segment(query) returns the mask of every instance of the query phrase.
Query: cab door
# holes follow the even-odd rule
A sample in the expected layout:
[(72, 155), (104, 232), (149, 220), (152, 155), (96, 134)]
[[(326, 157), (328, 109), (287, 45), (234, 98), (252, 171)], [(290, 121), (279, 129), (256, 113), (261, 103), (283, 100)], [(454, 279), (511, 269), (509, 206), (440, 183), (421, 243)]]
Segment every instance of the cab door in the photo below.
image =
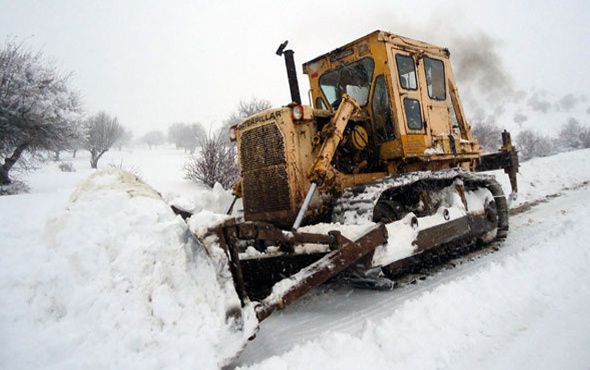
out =
[(446, 82), (445, 66), (443, 60), (437, 59), (433, 57), (423, 56), (419, 61), (418, 69), (419, 79), (419, 83), (421, 86), (421, 99), (425, 117), (430, 133), (434, 136), (447, 135), (451, 134), (452, 124), (452, 118), (450, 112)]
[(401, 113), (399, 117), (403, 127), (400, 127), (403, 150), (405, 155), (418, 155), (423, 154), (428, 142), (430, 142), (426, 125), (426, 119), (422, 102), (423, 96), (422, 91), (423, 87), (419, 79), (415, 56), (399, 50), (391, 49), (392, 56), (391, 60), (395, 61), (395, 74), (398, 86), (396, 90), (399, 92), (399, 96), (395, 97), (397, 105), (400, 109)]

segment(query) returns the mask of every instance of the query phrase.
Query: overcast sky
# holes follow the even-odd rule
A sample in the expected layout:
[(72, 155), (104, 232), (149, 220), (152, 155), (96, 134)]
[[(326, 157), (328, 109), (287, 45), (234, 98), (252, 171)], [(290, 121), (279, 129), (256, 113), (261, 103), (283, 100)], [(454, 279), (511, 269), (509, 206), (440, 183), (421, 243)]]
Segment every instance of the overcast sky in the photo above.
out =
[[(156, 1), (152, 0), (116, 1), (0, 0), (0, 37), (14, 36), (54, 58), (62, 70), (75, 72), (73, 83), (82, 92), (88, 113), (104, 110), (119, 117), (120, 123), (140, 134), (155, 129), (166, 130), (173, 122), (200, 122), (205, 126), (218, 127), (241, 100), (257, 97), (270, 100), (277, 107), (290, 101), (283, 60), (274, 54), (279, 44), (287, 39), (295, 54), (303, 97), (308, 88), (306, 77), (300, 72), (302, 63), (377, 29), (384, 30), (451, 48), (452, 62), (474, 60), (465, 56), (480, 46), (476, 65), (488, 69), (489, 73), (478, 80), (511, 92), (511, 108), (496, 95), (487, 96), (487, 103), (467, 101), (475, 89), (459, 84), (467, 114), (475, 118), (480, 108), (481, 118), (493, 112), (510, 126), (518, 111), (528, 118), (534, 112), (560, 111), (587, 123), (590, 116), (590, 26), (590, 2), (586, 1), (431, 1), (254, 1)], [(456, 68), (457, 78), (468, 85), (479, 77), (468, 75), (470, 68)], [(524, 127), (532, 128), (532, 120), (524, 120)], [(543, 123), (544, 130), (551, 130), (551, 124)]]

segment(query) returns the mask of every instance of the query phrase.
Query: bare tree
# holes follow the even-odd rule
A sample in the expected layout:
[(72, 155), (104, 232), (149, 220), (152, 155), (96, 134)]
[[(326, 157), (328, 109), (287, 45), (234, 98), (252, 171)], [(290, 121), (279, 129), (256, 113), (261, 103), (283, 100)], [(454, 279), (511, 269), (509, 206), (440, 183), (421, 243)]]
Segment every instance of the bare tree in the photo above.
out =
[(201, 141), (201, 148), (198, 156), (192, 156), (189, 161), (185, 166), (185, 174), (188, 179), (213, 187), (216, 182), (220, 183), (226, 189), (233, 185), (238, 178), (239, 174), (239, 167), (237, 159), (237, 151), (235, 145), (229, 141), (228, 134), (228, 128), (255, 114), (265, 110), (271, 108), (271, 103), (267, 100), (262, 100), (255, 97), (247, 101), (241, 101), (235, 111), (224, 121), (222, 129), (215, 135), (206, 137)]
[(580, 139), (582, 147), (583, 148), (590, 148), (590, 128), (585, 127), (580, 134)]
[(254, 97), (247, 101), (240, 101), (237, 110), (238, 115), (244, 119), (255, 114), (268, 109), (272, 107), (270, 101), (263, 99), (259, 99)]
[(185, 133), (186, 124), (178, 122), (171, 125), (168, 130), (168, 141), (175, 144), (176, 148), (178, 149), (182, 147), (183, 137)]
[(71, 140), (68, 144), (68, 150), (72, 151), (72, 157), (76, 159), (77, 152), (80, 150), (84, 149), (86, 144), (86, 138), (83, 133), (82, 135)]
[(133, 132), (124, 128), (123, 127), (123, 132), (122, 134), (116, 141), (113, 145), (117, 147), (120, 152), (122, 148), (122, 147), (128, 145), (132, 142), (133, 138)]
[(586, 148), (590, 147), (590, 129), (579, 122), (579, 121), (572, 117), (566, 123), (562, 125), (560, 130), (558, 134), (558, 142), (560, 146), (563, 150), (570, 150)]
[(475, 137), (478, 141), (484, 152), (496, 152), (500, 148), (502, 144), (501, 139), (501, 135), (502, 131), (496, 124), (489, 122), (480, 122), (473, 124), (472, 132)]
[(230, 127), (235, 125), (239, 123), (249, 117), (255, 114), (268, 109), (272, 107), (270, 101), (263, 99), (259, 99), (254, 97), (247, 101), (240, 101), (235, 111), (231, 113), (229, 117), (223, 122), (223, 125), (221, 130), (227, 139), (227, 133)]
[(193, 154), (195, 150), (199, 145), (207, 136), (205, 130), (200, 123), (184, 124), (186, 123), (176, 123), (171, 125), (168, 132), (168, 137), (169, 141), (175, 144), (177, 148), (183, 148)]
[(217, 182), (227, 189), (234, 184), (238, 177), (238, 171), (237, 154), (235, 146), (225, 140), (223, 135), (220, 131), (216, 136), (205, 138), (202, 142), (199, 154), (191, 157), (185, 166), (184, 170), (186, 178), (211, 187)]
[(520, 160), (525, 161), (537, 157), (543, 157), (551, 155), (555, 153), (555, 149), (554, 140), (542, 135), (536, 133), (531, 130), (524, 130), (517, 135), (516, 139)]
[(165, 136), (161, 131), (155, 130), (147, 133), (142, 137), (141, 141), (147, 144), (150, 150), (154, 147), (156, 147), (159, 145), (163, 144), (165, 141)]
[(201, 143), (207, 139), (207, 135), (202, 125), (198, 123), (195, 123), (186, 125), (185, 134), (182, 141), (182, 147), (186, 149), (192, 155), (196, 149)]
[(70, 74), (61, 74), (45, 58), (41, 52), (33, 52), (22, 44), (9, 39), (0, 50), (0, 187), (11, 184), (10, 171), (18, 163), (25, 168), (30, 168), (32, 161), (45, 159), (42, 153), (46, 151), (58, 152), (67, 148), (70, 141), (81, 135), (80, 124), (82, 120), (82, 112), (79, 95), (69, 87)]
[(117, 118), (111, 116), (104, 112), (99, 112), (87, 120), (86, 125), (87, 130), (85, 146), (88, 151), (90, 151), (91, 155), (90, 163), (92, 168), (96, 169), (98, 162), (102, 155), (108, 151), (119, 138), (123, 135), (124, 129), (118, 122)]

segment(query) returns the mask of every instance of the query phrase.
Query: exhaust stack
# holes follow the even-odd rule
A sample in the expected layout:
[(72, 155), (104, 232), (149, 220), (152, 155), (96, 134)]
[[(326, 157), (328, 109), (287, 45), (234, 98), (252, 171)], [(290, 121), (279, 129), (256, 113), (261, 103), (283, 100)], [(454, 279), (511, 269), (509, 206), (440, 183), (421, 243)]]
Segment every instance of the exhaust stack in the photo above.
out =
[(291, 96), (291, 100), (299, 105), (302, 105), (299, 89), (294, 58), (293, 53), (294, 55), (294, 50), (284, 50), (288, 44), (288, 40), (279, 46), (276, 52), (277, 56), (282, 56), (284, 53), (286, 66)]

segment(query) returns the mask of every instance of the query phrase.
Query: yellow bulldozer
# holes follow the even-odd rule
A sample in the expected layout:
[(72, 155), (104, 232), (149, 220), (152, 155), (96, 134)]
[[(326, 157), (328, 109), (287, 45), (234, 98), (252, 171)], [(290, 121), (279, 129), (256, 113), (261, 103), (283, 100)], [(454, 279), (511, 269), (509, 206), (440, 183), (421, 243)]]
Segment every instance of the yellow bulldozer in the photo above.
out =
[(230, 218), (199, 237), (207, 250), (213, 244), (222, 248), (227, 257), (227, 268), (243, 304), (254, 302), (259, 321), (336, 275), (346, 275), (376, 286), (444, 259), (466, 253), (472, 245), (505, 237), (508, 230), (508, 211), (506, 195), (493, 176), (478, 172), (502, 168), (509, 176), (513, 194), (517, 191), (518, 156), (507, 131), (502, 134), (503, 144), (498, 152), (484, 155), (466, 120), (447, 49), (387, 32), (376, 31), (303, 64), (303, 72), (309, 77), (311, 105), (302, 105), (292, 50), (286, 50), (287, 42), (281, 44), (276, 54), (284, 56), (291, 93), (291, 102), (285, 106), (260, 112), (231, 128), (230, 137), (237, 145), (241, 175), (233, 190), (235, 197), (243, 200), (243, 219)]

